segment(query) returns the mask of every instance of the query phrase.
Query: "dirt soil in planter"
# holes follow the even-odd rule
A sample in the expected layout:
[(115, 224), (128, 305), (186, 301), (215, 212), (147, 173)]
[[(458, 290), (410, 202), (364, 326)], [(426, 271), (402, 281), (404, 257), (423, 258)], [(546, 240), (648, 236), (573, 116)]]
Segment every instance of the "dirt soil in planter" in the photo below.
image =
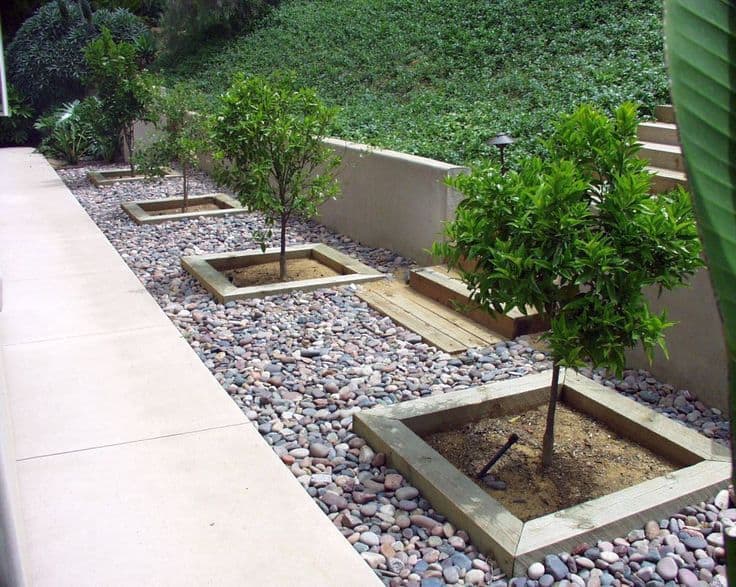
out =
[[(425, 437), (425, 441), (521, 520), (526, 521), (582, 503), (676, 470), (677, 466), (663, 459), (652, 452), (622, 437), (598, 421), (558, 403), (555, 427), (555, 449), (552, 467), (540, 475), (542, 442), (546, 421), (547, 404), (543, 405), (520, 414), (485, 419), (451, 431), (434, 433)], [(482, 480), (476, 480), (475, 476), (490, 459), (497, 449), (504, 445), (511, 433), (515, 433), (521, 438), (492, 468), (485, 480), (504, 481), (506, 490), (492, 489)]]
[[(279, 261), (253, 265), (238, 269), (225, 271), (229, 280), (237, 287), (245, 287), (279, 282)], [(287, 259), (287, 281), (294, 281), (341, 275), (341, 274), (317, 261), (310, 258)]]
[[(213, 203), (204, 203), (206, 204), (188, 205), (185, 212), (187, 213), (205, 211), (220, 210), (220, 207)], [(182, 213), (182, 208), (180, 204), (176, 206), (164, 209), (152, 210), (146, 210), (147, 213), (152, 216), (156, 216)]]

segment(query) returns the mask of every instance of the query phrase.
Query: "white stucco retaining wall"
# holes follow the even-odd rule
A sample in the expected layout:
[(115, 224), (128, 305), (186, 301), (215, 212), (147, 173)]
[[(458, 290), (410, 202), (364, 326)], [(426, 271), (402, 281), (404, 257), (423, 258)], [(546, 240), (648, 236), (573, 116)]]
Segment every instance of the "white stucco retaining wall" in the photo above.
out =
[[(336, 200), (325, 203), (320, 209), (318, 220), (329, 227), (366, 245), (390, 249), (423, 265), (433, 263), (426, 251), (434, 241), (441, 238), (443, 222), (453, 219), (455, 210), (462, 196), (444, 184), (444, 178), (468, 172), (467, 168), (425, 158), (337, 139), (325, 139), (327, 143), (344, 159), (338, 173), (343, 195)], [(658, 379), (681, 388), (688, 388), (707, 404), (725, 410), (728, 404), (726, 357), (721, 326), (707, 270), (702, 270), (693, 278), (689, 287), (665, 293), (659, 298), (654, 290), (646, 293), (655, 312), (667, 308), (669, 318), (679, 323), (666, 332), (670, 360), (658, 351), (651, 366), (640, 348), (627, 353), (629, 367), (649, 369)], [(204, 171), (212, 171), (211, 160), (206, 154), (202, 159)], [(138, 125), (136, 135), (142, 138), (147, 134), (142, 124)]]
[(343, 160), (338, 174), (342, 189), (342, 196), (336, 200), (326, 202), (319, 210), (318, 221), (368, 246), (388, 248), (423, 265), (433, 261), (426, 251), (434, 241), (441, 239), (443, 223), (452, 219), (461, 196), (444, 183), (445, 178), (467, 172), (467, 168), (425, 158), (336, 139), (327, 139), (325, 143), (332, 147)]

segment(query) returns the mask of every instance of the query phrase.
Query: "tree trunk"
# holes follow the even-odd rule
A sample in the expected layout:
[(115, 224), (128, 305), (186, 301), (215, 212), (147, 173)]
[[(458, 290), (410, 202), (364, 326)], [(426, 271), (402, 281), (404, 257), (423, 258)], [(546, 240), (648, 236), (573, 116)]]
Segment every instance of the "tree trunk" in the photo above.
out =
[(182, 213), (186, 212), (187, 207), (188, 203), (188, 166), (185, 162), (182, 166), (183, 186), (183, 198)]
[(550, 389), (550, 393), (545, 432), (543, 440), (542, 465), (542, 469), (547, 469), (552, 463), (554, 447), (554, 430), (556, 406), (558, 399), (559, 377), (560, 369), (559, 364), (555, 361), (553, 365), (552, 380)]
[(279, 265), (280, 275), (280, 281), (285, 281), (287, 278), (286, 255), (286, 226), (288, 218), (282, 214), (281, 219), (281, 226), (280, 249)]
[(131, 175), (131, 176), (135, 176), (135, 171), (133, 157), (133, 129), (132, 125), (124, 129), (124, 136), (125, 148), (127, 149), (128, 153)]

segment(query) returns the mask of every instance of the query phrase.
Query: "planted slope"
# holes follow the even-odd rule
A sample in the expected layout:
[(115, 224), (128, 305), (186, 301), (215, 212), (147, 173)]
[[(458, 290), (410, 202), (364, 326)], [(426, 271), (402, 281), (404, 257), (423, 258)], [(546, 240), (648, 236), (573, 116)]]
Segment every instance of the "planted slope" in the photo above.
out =
[(273, 13), (257, 33), (204, 48), (195, 56), (180, 61), (169, 76), (184, 79), (213, 95), (225, 88), (234, 72), (265, 73), (281, 67), (295, 70), (301, 83), (314, 86), (329, 103), (343, 107), (333, 130), (340, 137), (463, 164), (489, 153), (485, 141), (499, 131), (507, 131), (522, 139), (511, 152), (513, 158), (529, 151), (536, 134), (544, 133), (559, 111), (568, 111), (581, 102), (592, 102), (608, 109), (628, 99), (642, 102), (648, 112), (657, 103), (667, 101), (667, 80), (663, 61), (661, 3), (650, 0), (613, 0), (605, 3), (589, 0), (424, 0), (292, 0)]

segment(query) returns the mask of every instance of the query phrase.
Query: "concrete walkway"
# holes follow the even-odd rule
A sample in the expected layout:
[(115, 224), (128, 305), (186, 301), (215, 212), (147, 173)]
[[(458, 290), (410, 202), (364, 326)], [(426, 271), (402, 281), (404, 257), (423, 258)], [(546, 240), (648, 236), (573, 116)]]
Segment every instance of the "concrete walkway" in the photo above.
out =
[[(37, 585), (69, 586), (98, 585), (261, 585), (348, 586), (381, 585), (375, 575), (319, 509), (227, 395), (44, 159), (28, 149), (0, 149), (0, 271), (3, 281), (3, 307), (0, 316), (0, 348), (3, 359), (0, 398), (2, 540), (4, 553), (0, 565), (6, 583)], [(16, 536), (20, 548), (11, 548)]]

